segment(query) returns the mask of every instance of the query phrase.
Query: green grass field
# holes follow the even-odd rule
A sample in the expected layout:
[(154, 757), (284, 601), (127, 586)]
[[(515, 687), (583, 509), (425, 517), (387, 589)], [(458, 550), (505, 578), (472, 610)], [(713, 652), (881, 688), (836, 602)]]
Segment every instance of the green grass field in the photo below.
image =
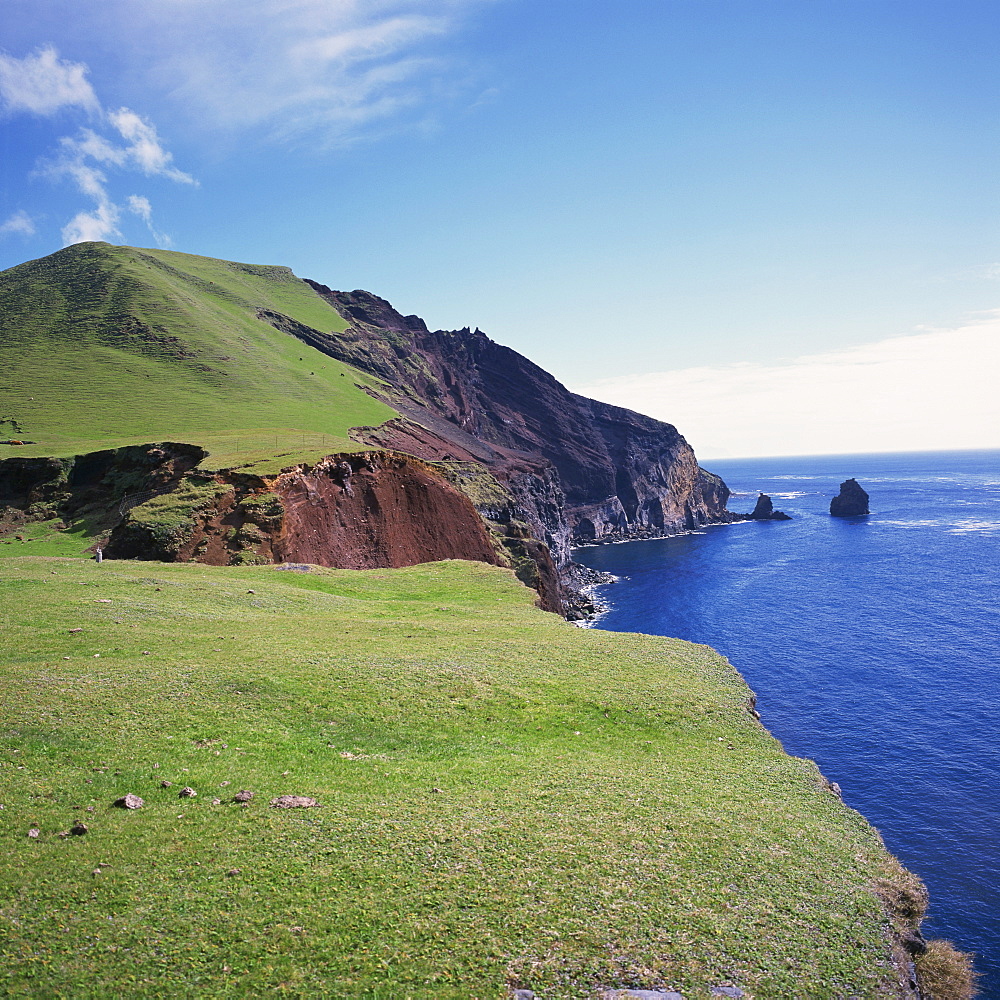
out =
[(0, 384), (0, 437), (36, 442), (25, 446), (0, 445), (0, 457), (66, 455), (153, 441), (178, 441), (201, 445), (211, 452), (206, 467), (253, 466), (263, 472), (339, 450), (357, 450), (347, 433), (351, 427), (381, 424), (396, 413), (361, 390), (377, 380), (326, 356), (256, 317), (257, 308), (278, 312), (324, 332), (345, 329), (345, 320), (287, 268), (233, 263), (181, 253), (88, 243), (72, 246), (41, 260), (28, 262), (0, 274)]
[[(728, 663), (708, 648), (668, 639), (578, 629), (533, 607), (533, 595), (504, 570), (459, 561), (369, 572), (104, 562), (24, 554), (39, 541), (0, 547), (4, 663), (0, 681), (0, 995), (14, 997), (174, 997), (501, 998), (511, 985), (534, 989), (539, 997), (596, 997), (598, 987), (673, 987), (690, 1000), (708, 997), (711, 985), (736, 984), (754, 998), (893, 997), (885, 917), (872, 886), (910, 883), (865, 821), (826, 791), (812, 763), (787, 756), (747, 710), (748, 689)], [(280, 811), (267, 803), (285, 792), (313, 796), (321, 808)], [(110, 807), (129, 791), (147, 802), (135, 813)], [(230, 801), (244, 787), (256, 793), (246, 808)], [(57, 836), (81, 820), (90, 829), (84, 836)], [(198, 797), (177, 797), (187, 784)]]

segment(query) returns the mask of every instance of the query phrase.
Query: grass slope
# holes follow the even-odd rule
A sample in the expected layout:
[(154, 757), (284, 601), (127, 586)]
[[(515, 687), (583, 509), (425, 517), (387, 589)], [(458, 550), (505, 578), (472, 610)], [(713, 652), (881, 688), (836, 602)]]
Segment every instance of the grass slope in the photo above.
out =
[[(577, 629), (533, 607), (533, 595), (502, 569), (456, 562), (370, 572), (117, 563), (23, 556), (28, 543), (0, 562), (5, 657), (0, 679), (0, 994), (7, 996), (271, 996), (464, 1000), (502, 997), (510, 983), (549, 997), (595, 997), (598, 986), (679, 987), (687, 999), (708, 998), (710, 985), (737, 984), (756, 999), (895, 996), (885, 959), (887, 923), (871, 886), (909, 881), (866, 822), (823, 788), (813, 764), (787, 756), (746, 710), (747, 688), (729, 664), (710, 649), (675, 640)], [(282, 811), (267, 803), (284, 792), (314, 796), (322, 808)], [(129, 791), (147, 801), (136, 813), (109, 807)], [(246, 809), (229, 801), (243, 787), (257, 794)], [(90, 828), (84, 836), (57, 837), (79, 820)], [(198, 798), (177, 798), (187, 784)]]
[(84, 243), (0, 273), (0, 421), (0, 436), (32, 440), (34, 446), (0, 446), (0, 456), (65, 455), (163, 439), (203, 445), (211, 452), (210, 467), (242, 465), (291, 455), (307, 457), (357, 447), (347, 436), (349, 427), (382, 423), (395, 413), (359, 389), (373, 379), (324, 355), (255, 317), (257, 308), (278, 312), (325, 332), (345, 329), (344, 319), (287, 268), (234, 263), (175, 252)]

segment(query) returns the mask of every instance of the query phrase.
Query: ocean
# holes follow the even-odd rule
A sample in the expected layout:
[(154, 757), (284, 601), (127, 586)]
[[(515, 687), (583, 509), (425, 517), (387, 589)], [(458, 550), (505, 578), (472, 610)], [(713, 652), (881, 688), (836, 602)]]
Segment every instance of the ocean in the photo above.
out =
[[(577, 549), (576, 559), (620, 578), (597, 592), (610, 607), (594, 627), (672, 636), (711, 645), (727, 657), (755, 690), (763, 722), (791, 754), (812, 758), (842, 789), (844, 800), (880, 830), (888, 848), (925, 881), (932, 899), (923, 932), (975, 952), (983, 1000), (1000, 1000), (1000, 503), (1000, 451), (779, 458), (706, 462), (733, 490), (730, 510), (750, 511), (760, 490), (794, 519), (783, 522), (745, 522), (675, 537)], [(829, 502), (849, 476), (870, 493), (870, 516), (842, 519), (829, 516)]]

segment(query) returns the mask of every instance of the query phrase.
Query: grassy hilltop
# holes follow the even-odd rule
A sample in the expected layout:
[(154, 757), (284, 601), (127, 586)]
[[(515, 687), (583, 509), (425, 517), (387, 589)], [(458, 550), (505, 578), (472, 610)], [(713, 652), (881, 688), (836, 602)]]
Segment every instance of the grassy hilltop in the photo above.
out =
[(374, 379), (321, 353), (256, 317), (258, 308), (280, 314), (324, 332), (344, 330), (345, 320), (287, 268), (242, 264), (174, 252), (85, 243), (0, 273), (0, 436), (37, 442), (26, 446), (0, 445), (0, 456), (63, 456), (166, 439), (205, 446), (213, 469), (270, 460), (309, 457), (358, 447), (346, 436), (350, 427), (381, 424), (396, 414), (361, 390)]

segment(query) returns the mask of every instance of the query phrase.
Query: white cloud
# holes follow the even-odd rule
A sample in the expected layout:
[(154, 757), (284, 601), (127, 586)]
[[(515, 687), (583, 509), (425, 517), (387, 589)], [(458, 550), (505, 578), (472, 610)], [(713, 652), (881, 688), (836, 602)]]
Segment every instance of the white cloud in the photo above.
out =
[(54, 47), (46, 46), (34, 54), (19, 59), (0, 53), (0, 96), (11, 111), (23, 111), (46, 116), (54, 114), (63, 108), (79, 108), (92, 112), (99, 112), (99, 102), (87, 78), (87, 65), (60, 60)]
[(407, 17), (391, 17), (383, 21), (350, 28), (290, 45), (288, 54), (292, 62), (301, 64), (312, 62), (318, 66), (338, 62), (344, 64), (390, 55), (428, 36), (446, 33), (447, 23), (443, 17), (411, 16)]
[(16, 234), (24, 236), (34, 236), (37, 230), (34, 222), (27, 212), (20, 210), (13, 214), (0, 225), (0, 236), (5, 236), (9, 234)]
[(147, 176), (160, 175), (178, 182), (196, 185), (195, 179), (172, 165), (172, 154), (163, 148), (154, 126), (148, 121), (129, 109), (124, 107), (108, 115), (110, 121), (128, 144), (120, 152), (122, 158), (119, 162), (132, 162)]
[(122, 236), (118, 227), (120, 211), (111, 201), (104, 199), (90, 212), (80, 212), (62, 228), (62, 236), (65, 245), (91, 241), (102, 241)]
[(158, 231), (154, 226), (152, 220), (152, 205), (147, 197), (139, 195), (129, 195), (126, 200), (127, 207), (131, 213), (141, 218), (159, 246), (168, 247), (172, 245), (172, 241), (169, 236)]
[(129, 209), (132, 213), (137, 215), (145, 221), (147, 225), (151, 225), (152, 215), (152, 205), (145, 196), (131, 195), (127, 199), (127, 204)]
[(745, 363), (609, 378), (574, 388), (579, 393), (652, 415), (676, 425), (702, 458), (1000, 447), (1000, 314), (999, 310), (978, 316), (958, 329), (935, 329), (772, 365)]
[[(119, 226), (121, 211), (109, 192), (108, 168), (137, 171), (148, 177), (159, 176), (178, 183), (197, 185), (196, 179), (174, 166), (172, 155), (164, 146), (152, 122), (126, 107), (104, 113), (86, 77), (86, 65), (62, 61), (54, 47), (45, 47), (36, 54), (19, 59), (0, 54), (0, 93), (8, 110), (48, 115), (65, 108), (80, 108), (115, 131), (122, 142), (102, 134), (94, 127), (82, 127), (75, 136), (61, 136), (56, 156), (41, 164), (38, 173), (53, 179), (68, 178), (82, 194), (94, 201), (93, 209), (77, 213), (61, 230), (65, 244), (122, 236)], [(147, 197), (131, 196), (127, 207), (142, 219), (161, 245), (170, 240), (152, 227), (152, 209)], [(0, 229), (0, 236), (13, 231), (29, 235), (34, 232), (33, 224), (25, 212), (11, 217)]]

